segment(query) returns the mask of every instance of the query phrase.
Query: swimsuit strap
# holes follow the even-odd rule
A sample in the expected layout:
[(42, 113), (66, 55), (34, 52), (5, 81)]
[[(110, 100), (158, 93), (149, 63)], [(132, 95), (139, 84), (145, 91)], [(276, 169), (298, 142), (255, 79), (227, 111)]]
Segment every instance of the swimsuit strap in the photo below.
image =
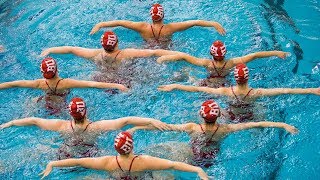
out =
[(233, 89), (233, 86), (231, 86), (232, 93), (233, 93), (235, 97), (239, 102), (239, 100)]
[(203, 133), (204, 135), (205, 133), (205, 132), (202, 127), (200, 123), (199, 125)]
[(116, 55), (114, 59), (114, 63), (115, 62), (118, 55), (120, 54), (121, 50), (119, 50), (119, 51)]
[(209, 141), (211, 141), (211, 140), (219, 128), (219, 124), (217, 124), (217, 128), (216, 129), (210, 138)]
[(60, 81), (64, 79), (59, 79), (55, 87), (54, 92), (55, 93), (56, 93), (57, 87)]
[(244, 97), (243, 100), (246, 98), (253, 89), (254, 88), (251, 88)]
[(118, 166), (121, 170), (122, 172), (123, 170), (120, 165), (118, 161), (118, 156), (116, 156), (116, 161), (118, 165)]
[[(221, 71), (218, 71), (214, 63), (214, 61), (212, 61), (212, 62), (214, 69), (216, 72), (218, 76), (216, 77), (223, 77), (221, 75), (223, 70), (225, 67), (227, 63), (226, 61), (223, 66), (220, 70)], [(220, 75), (220, 73), (221, 73), (221, 74)]]
[(74, 133), (74, 129), (72, 123), (72, 119), (70, 122), (71, 127)]
[(91, 122), (88, 124), (87, 125), (83, 131), (84, 133), (86, 131), (89, 125), (93, 123), (94, 122)]
[(54, 90), (52, 89), (51, 88), (47, 82), (48, 81), (45, 81), (48, 87), (52, 92)]
[(132, 160), (129, 168), (129, 173), (130, 173), (134, 160), (140, 155), (136, 155)]
[(152, 24), (151, 27), (152, 33), (156, 41), (158, 41), (160, 37), (161, 31), (164, 25), (162, 25), (159, 31), (158, 36), (157, 38), (154, 32)]

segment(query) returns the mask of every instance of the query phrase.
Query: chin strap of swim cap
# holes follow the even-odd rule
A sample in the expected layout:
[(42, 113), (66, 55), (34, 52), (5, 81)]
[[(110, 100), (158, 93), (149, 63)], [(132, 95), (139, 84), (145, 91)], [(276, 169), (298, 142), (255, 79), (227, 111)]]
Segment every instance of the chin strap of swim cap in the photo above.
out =
[(44, 78), (49, 79), (53, 78), (56, 74), (57, 70), (57, 65), (56, 61), (52, 58), (50, 57), (46, 57), (48, 58), (43, 59), (41, 64), (40, 67), (42, 73)]
[(79, 120), (83, 119), (86, 115), (86, 105), (84, 101), (82, 101), (84, 100), (78, 97), (76, 97), (72, 99), (69, 105), (69, 110), (70, 114), (75, 120)]
[(213, 100), (208, 100), (204, 102), (201, 107), (200, 112), (201, 117), (203, 117), (206, 122), (213, 123), (216, 121), (217, 117), (219, 117), (221, 115), (219, 105)]
[(114, 50), (118, 42), (118, 39), (116, 34), (110, 31), (108, 31), (104, 33), (101, 37), (101, 44), (105, 50), (110, 52)]
[(132, 135), (128, 132), (124, 131), (126, 132), (120, 132), (116, 137), (114, 142), (114, 146), (116, 150), (119, 154), (123, 155), (127, 154), (131, 152), (133, 148), (133, 142)]
[(164, 17), (164, 11), (163, 7), (159, 4), (155, 4), (151, 7), (150, 12), (150, 14), (152, 18), (153, 21), (159, 21), (163, 19)]
[(218, 40), (219, 41), (215, 41), (211, 46), (210, 50), (210, 54), (213, 56), (214, 60), (221, 61), (223, 60), (226, 53), (227, 52), (224, 43)]
[(235, 80), (238, 82), (236, 83), (242, 84), (247, 82), (249, 78), (249, 71), (248, 67), (244, 64), (240, 63), (242, 64), (237, 64), (237, 65), (234, 70), (234, 74)]

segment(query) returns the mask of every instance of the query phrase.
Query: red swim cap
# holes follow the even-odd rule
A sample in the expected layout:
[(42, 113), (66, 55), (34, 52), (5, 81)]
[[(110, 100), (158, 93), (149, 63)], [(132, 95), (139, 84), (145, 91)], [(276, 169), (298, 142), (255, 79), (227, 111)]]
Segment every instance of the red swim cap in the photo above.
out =
[(124, 131), (126, 132), (121, 132), (116, 136), (114, 146), (116, 150), (119, 154), (123, 155), (127, 154), (131, 152), (133, 148), (133, 142), (132, 135), (128, 132)]
[(49, 57), (48, 57), (44, 59), (43, 58), (41, 65), (41, 72), (43, 73), (43, 77), (47, 79), (50, 79), (54, 77), (57, 71), (57, 66), (56, 62), (53, 58)]
[(213, 56), (214, 60), (221, 61), (223, 60), (226, 53), (226, 48), (224, 44), (224, 43), (218, 40), (219, 41), (215, 41), (211, 46), (210, 50), (210, 54)]
[(202, 105), (200, 110), (200, 114), (204, 119), (206, 122), (210, 123), (214, 123), (219, 116), (221, 115), (219, 105), (213, 100), (206, 100)]
[(240, 63), (242, 64), (237, 64), (237, 65), (234, 70), (234, 76), (237, 82), (237, 83), (242, 84), (246, 83), (248, 81), (249, 77), (249, 71), (248, 67), (244, 64)]
[(116, 34), (110, 31), (108, 31), (104, 33), (101, 37), (101, 44), (105, 50), (109, 52), (113, 51), (116, 46), (118, 42), (118, 39)]
[(164, 11), (163, 7), (159, 4), (155, 4), (151, 7), (150, 12), (150, 14), (152, 18), (153, 21), (159, 21), (163, 19), (164, 17)]
[(69, 111), (71, 116), (76, 120), (80, 120), (84, 118), (86, 114), (86, 105), (84, 101), (82, 101), (84, 100), (78, 97), (76, 97), (72, 99), (69, 105)]

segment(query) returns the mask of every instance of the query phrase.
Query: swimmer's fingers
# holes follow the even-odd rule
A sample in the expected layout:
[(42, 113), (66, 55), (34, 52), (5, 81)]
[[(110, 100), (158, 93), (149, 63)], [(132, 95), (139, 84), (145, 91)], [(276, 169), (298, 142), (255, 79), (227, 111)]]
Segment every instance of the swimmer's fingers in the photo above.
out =
[(160, 56), (162, 57), (157, 58), (156, 62), (159, 64), (163, 63), (165, 60), (166, 56)]
[(41, 179), (43, 179), (47, 176), (49, 175), (52, 170), (52, 165), (51, 167), (50, 162), (46, 167), (46, 169), (38, 175), (41, 176), (42, 175)]
[(118, 89), (123, 92), (128, 92), (129, 90), (130, 89), (125, 86), (122, 86)]
[(162, 85), (157, 88), (159, 91), (172, 91), (172, 87), (169, 85)]
[(40, 55), (41, 57), (45, 57), (49, 55), (50, 53), (49, 49), (46, 49), (42, 51)]
[(220, 35), (226, 35), (226, 31), (225, 30), (222, 26), (221, 24), (217, 23), (216, 22), (215, 28)]
[(1, 125), (0, 126), (0, 130), (7, 128), (11, 126), (12, 126), (12, 122), (7, 122), (9, 123), (5, 123)]
[(285, 127), (286, 131), (290, 132), (292, 134), (296, 134), (300, 131), (295, 127), (290, 125), (288, 125)]
[(284, 59), (290, 55), (290, 53), (286, 52), (279, 51), (278, 55), (277, 55), (279, 58)]
[(98, 24), (94, 26), (91, 31), (89, 35), (92, 35), (96, 33), (100, 28), (98, 25)]

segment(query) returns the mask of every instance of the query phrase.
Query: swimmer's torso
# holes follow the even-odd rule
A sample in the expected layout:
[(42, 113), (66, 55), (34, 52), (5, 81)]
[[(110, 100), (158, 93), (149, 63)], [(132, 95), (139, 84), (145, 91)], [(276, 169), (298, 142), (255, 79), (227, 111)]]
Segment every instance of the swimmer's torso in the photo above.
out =
[(62, 137), (64, 138), (64, 142), (60, 148), (59, 149), (59, 159), (72, 158), (91, 157), (95, 156), (98, 150), (95, 141), (96, 143), (96, 139), (100, 133), (91, 128), (93, 122), (89, 122), (84, 128), (77, 128), (77, 126), (73, 123), (75, 122), (70, 121), (65, 126), (64, 131), (61, 132)]
[(191, 140), (191, 146), (193, 154), (193, 160), (196, 165), (201, 166), (211, 166), (213, 163), (214, 159), (219, 151), (220, 147), (219, 139), (216, 139), (216, 137), (214, 137), (219, 129), (219, 125), (212, 131), (214, 132), (209, 132), (204, 130), (204, 126), (199, 124), (199, 128), (196, 128), (200, 131), (195, 131), (190, 134)]

